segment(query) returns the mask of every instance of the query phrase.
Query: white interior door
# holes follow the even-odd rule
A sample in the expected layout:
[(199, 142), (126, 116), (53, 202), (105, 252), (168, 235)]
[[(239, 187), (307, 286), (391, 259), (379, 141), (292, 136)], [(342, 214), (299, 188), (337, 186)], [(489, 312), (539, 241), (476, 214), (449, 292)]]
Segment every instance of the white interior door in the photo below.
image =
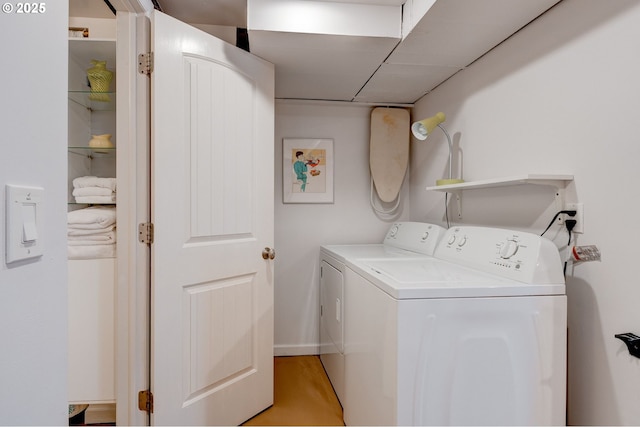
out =
[(154, 395), (154, 408), (151, 421), (153, 425), (237, 425), (272, 404), (273, 392), (273, 261), (263, 259), (262, 250), (273, 245), (274, 70), (271, 64), (155, 10), (152, 19), (152, 50), (154, 54), (154, 69), (152, 73), (152, 165), (152, 221), (155, 227), (155, 236), (151, 251), (152, 287), (151, 388)]

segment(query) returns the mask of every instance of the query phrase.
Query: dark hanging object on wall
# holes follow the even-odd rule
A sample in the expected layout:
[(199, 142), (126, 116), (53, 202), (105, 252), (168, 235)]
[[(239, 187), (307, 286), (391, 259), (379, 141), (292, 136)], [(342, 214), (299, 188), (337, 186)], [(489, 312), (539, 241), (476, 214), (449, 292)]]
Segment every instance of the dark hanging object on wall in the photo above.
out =
[(630, 354), (635, 357), (640, 358), (640, 337), (639, 337), (632, 333), (623, 333), (621, 334), (616, 334), (615, 337), (621, 340), (626, 344)]
[(236, 47), (240, 48), (248, 52), (250, 52), (249, 41), (248, 32), (246, 28), (237, 28), (236, 35)]
[(109, 0), (104, 0), (104, 2), (107, 6), (112, 12), (115, 16), (116, 14), (116, 10), (112, 4), (111, 4)]
[(160, 5), (157, 0), (151, 0), (155, 10), (157, 10), (161, 12), (163, 11), (161, 6)]

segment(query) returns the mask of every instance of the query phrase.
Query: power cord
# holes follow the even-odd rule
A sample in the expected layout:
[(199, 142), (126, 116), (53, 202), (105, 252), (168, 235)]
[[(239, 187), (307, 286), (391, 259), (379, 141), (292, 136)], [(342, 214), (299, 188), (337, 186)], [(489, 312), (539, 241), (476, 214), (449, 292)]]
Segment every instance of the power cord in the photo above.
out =
[(565, 226), (569, 234), (569, 239), (567, 245), (569, 246), (571, 243), (572, 231), (576, 225), (577, 224), (577, 220), (573, 219), (568, 219), (566, 220), (565, 221)]
[(450, 228), (449, 218), (448, 211), (448, 197), (449, 193), (447, 192), (445, 192), (445, 213), (446, 225), (447, 229)]
[[(541, 234), (541, 236), (545, 234), (554, 223), (556, 219), (557, 219), (559, 215), (564, 214), (568, 215), (571, 217), (575, 217), (578, 211), (574, 210), (563, 210), (558, 212), (557, 212), (547, 227)], [(572, 229), (575, 225), (575, 223), (572, 227)], [(566, 220), (565, 223), (566, 225)]]
[[(571, 244), (572, 236), (572, 231), (576, 225), (577, 224), (577, 220), (573, 219), (569, 219), (565, 220), (565, 226), (568, 232), (569, 237), (568, 238), (568, 242), (567, 244), (568, 248)], [(565, 261), (563, 271), (563, 272), (566, 277), (566, 272), (568, 261)]]

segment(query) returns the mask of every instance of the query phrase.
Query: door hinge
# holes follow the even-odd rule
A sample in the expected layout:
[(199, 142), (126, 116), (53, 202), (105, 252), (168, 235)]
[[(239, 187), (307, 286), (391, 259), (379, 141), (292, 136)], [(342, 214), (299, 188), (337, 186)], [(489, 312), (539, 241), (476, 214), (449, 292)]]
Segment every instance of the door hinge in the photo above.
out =
[(148, 244), (152, 244), (154, 241), (154, 227), (153, 223), (140, 223), (138, 228), (139, 234), (139, 242)]
[(153, 414), (153, 393), (149, 390), (139, 391), (138, 398), (138, 406), (139, 410), (148, 412)]
[(153, 72), (154, 62), (153, 52), (149, 52), (147, 53), (142, 53), (138, 55), (138, 72), (141, 74), (149, 75)]

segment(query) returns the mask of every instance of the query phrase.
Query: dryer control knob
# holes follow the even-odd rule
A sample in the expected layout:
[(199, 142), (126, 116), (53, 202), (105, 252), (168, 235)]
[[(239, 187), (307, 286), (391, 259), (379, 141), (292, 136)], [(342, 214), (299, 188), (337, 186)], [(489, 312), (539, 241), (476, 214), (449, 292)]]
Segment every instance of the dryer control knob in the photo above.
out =
[(399, 228), (398, 225), (394, 225), (389, 232), (389, 237), (395, 237), (397, 233)]
[(501, 258), (506, 259), (510, 258), (514, 255), (515, 255), (518, 250), (519, 246), (517, 242), (513, 240), (508, 240), (503, 243), (501, 248), (500, 253)]
[(427, 231), (425, 231), (422, 236), (421, 239), (422, 241), (426, 241), (427, 240), (429, 236), (429, 232)]
[(451, 245), (455, 242), (456, 238), (456, 236), (455, 235), (451, 235), (448, 240), (448, 244)]

